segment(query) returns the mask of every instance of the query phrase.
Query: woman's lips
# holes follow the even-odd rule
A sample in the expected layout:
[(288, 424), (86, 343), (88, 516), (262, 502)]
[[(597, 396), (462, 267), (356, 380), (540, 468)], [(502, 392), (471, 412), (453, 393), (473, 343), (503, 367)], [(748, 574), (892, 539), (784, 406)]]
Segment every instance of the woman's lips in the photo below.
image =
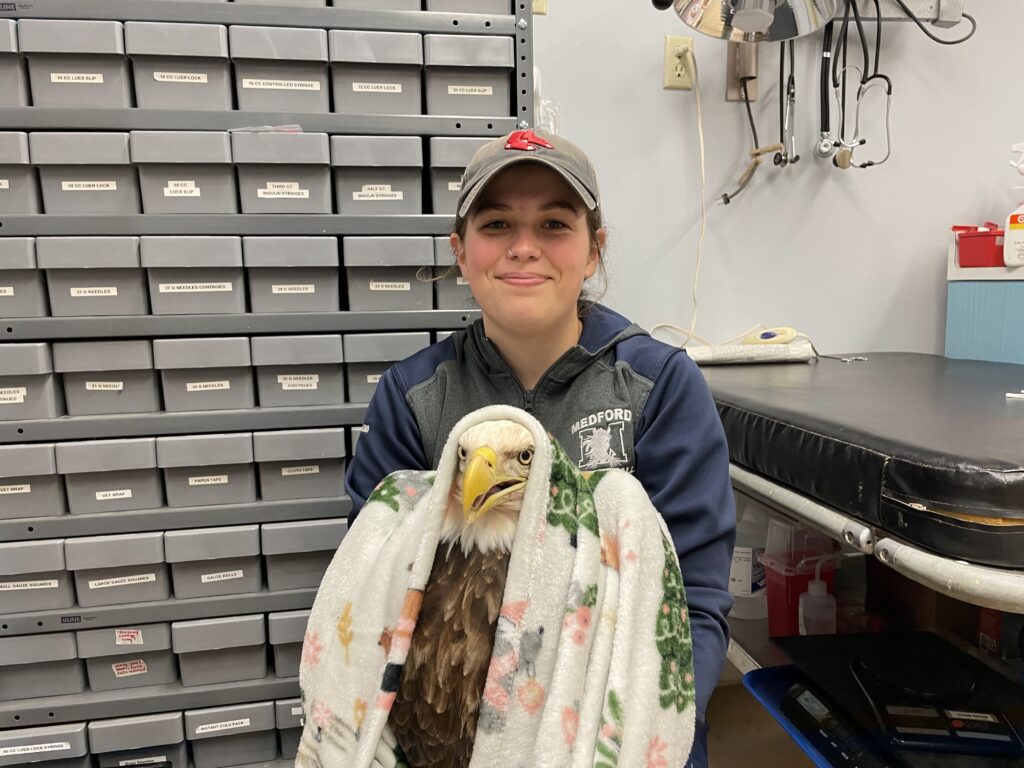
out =
[(547, 281), (545, 276), (527, 273), (509, 273), (499, 276), (499, 279), (510, 285), (525, 287), (529, 287), (539, 285)]

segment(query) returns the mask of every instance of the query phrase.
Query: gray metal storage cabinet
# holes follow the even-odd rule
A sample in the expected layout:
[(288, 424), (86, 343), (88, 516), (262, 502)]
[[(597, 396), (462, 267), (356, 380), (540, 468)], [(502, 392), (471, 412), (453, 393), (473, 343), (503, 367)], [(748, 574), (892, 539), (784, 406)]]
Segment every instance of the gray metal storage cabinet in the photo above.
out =
[(86, 722), (53, 726), (0, 731), (0, 766), (19, 766), (38, 763), (46, 768), (91, 768), (92, 762), (88, 752), (86, 733)]
[(103, 414), (155, 412), (161, 410), (159, 386), (153, 363), (151, 344), (148, 340), (54, 343), (53, 348), (54, 371), (61, 374), (68, 414), (73, 416)]
[(331, 213), (330, 150), (327, 135), (322, 133), (236, 132), (232, 134), (232, 153), (237, 169), (242, 213)]
[(256, 337), (251, 339), (252, 361), (256, 368), (260, 405), (265, 407), (339, 404), (344, 402), (343, 364), (343, 348), (340, 334), (328, 335)]
[(255, 313), (290, 312), (331, 312), (339, 310), (339, 254), (338, 239), (334, 237), (243, 237), (243, 258), (247, 274), (251, 309)]
[(332, 0), (333, 7), (338, 8), (343, 8), (355, 10), (407, 10), (418, 11), (421, 9), (420, 0)]
[(358, 215), (393, 214), (419, 214), (423, 213), (422, 194), (423, 156), (421, 138), (408, 136), (331, 136), (331, 163), (334, 168), (334, 185), (338, 213)]
[(437, 278), (434, 283), (436, 309), (452, 310), (474, 309), (478, 307), (468, 282), (463, 276), (459, 268), (448, 237), (434, 237), (434, 262), (438, 272)]
[(327, 32), (321, 29), (244, 26), (230, 26), (229, 33), (231, 57), (234, 63), (237, 100), (239, 110), (308, 113), (329, 113)]
[(140, 192), (135, 169), (129, 162), (129, 133), (58, 133), (39, 132), (29, 134), (30, 158), (39, 171), (44, 210), (47, 214), (132, 214), (141, 212)]
[(135, 627), (109, 628), (76, 632), (78, 656), (86, 662), (90, 689), (94, 691), (118, 690), (151, 685), (159, 685), (172, 683), (178, 680), (176, 659), (171, 649), (170, 624), (163, 623)]
[(182, 131), (133, 131), (130, 135), (130, 153), (132, 161), (138, 165), (143, 209), (144, 213), (238, 213), (238, 196), (231, 156), (230, 138), (228, 132)]
[(57, 474), (54, 447), (52, 443), (0, 446), (0, 519), (8, 519), (52, 516), (65, 514), (66, 506), (63, 484)]
[(35, 171), (30, 164), (28, 134), (21, 132), (0, 132), (0, 214), (36, 214), (42, 212), (40, 192)]
[(0, 24), (0, 107), (11, 107), (28, 106), (30, 102), (27, 73), (24, 60), (19, 54), (18, 40), (16, 22), (11, 19), (1, 19)]
[(345, 237), (343, 250), (347, 279), (349, 306), (350, 310), (428, 310), (434, 308), (432, 281), (433, 251), (431, 237)]
[(195, 768), (224, 768), (228, 766), (272, 760), (277, 757), (277, 741), (274, 702), (269, 701), (205, 709), (188, 710), (184, 712), (187, 738), (191, 743)]
[(431, 35), (424, 35), (426, 97), (427, 113), (433, 115), (505, 116), (512, 114), (510, 83), (510, 76), (515, 64), (514, 42), (511, 37), (493, 36)]
[(182, 683), (185, 687), (265, 678), (267, 673), (265, 617), (261, 614), (178, 622), (172, 624), (173, 648), (179, 659)]
[(188, 109), (219, 111), (233, 109), (233, 99), (228, 44), (227, 28), (221, 25), (126, 22), (124, 26), (125, 46), (133, 67), (136, 97), (140, 108)]
[[(253, 502), (256, 498), (256, 484), (253, 457), (252, 433), (239, 433), (157, 438), (157, 464), (163, 469), (168, 505), (172, 507), (198, 506)], [(168, 562), (178, 562), (171, 559), (168, 550)]]
[(170, 584), (164, 559), (163, 532), (154, 532), (66, 539), (65, 544), (65, 556), (68, 569), (74, 572), (79, 607), (86, 607), (165, 600), (170, 597)]
[(348, 114), (377, 114), (422, 115), (422, 71), (423, 59), (422, 36), (416, 33), (380, 32), (353, 30), (330, 30), (329, 35), (329, 49), (332, 72), (334, 112)]
[(428, 332), (345, 334), (343, 338), (346, 370), (347, 389), (350, 402), (369, 402), (383, 373), (393, 364), (430, 345), (430, 337)]
[(54, 418), (63, 414), (63, 400), (53, 371), (50, 347), (45, 343), (26, 343), (22, 344), (0, 344), (0, 421)]
[(141, 262), (148, 274), (150, 301), (153, 315), (190, 314), (241, 314), (246, 312), (246, 303), (241, 238), (236, 236), (143, 236), (140, 244)]
[(344, 427), (325, 429), (288, 430), (269, 432), (254, 432), (253, 437), (254, 456), (259, 466), (262, 499), (269, 501), (288, 499), (339, 497), (344, 493), (345, 454)]
[(140, 262), (138, 237), (41, 237), (36, 239), (36, 259), (40, 269), (45, 270), (52, 315), (58, 317), (79, 316), (148, 315), (148, 301), (144, 275)]
[(327, 0), (233, 0), (236, 4), (273, 5), (279, 6), (310, 7), (325, 7), (327, 4)]
[(251, 408), (255, 406), (255, 398), (249, 341), (248, 337), (224, 337), (222, 338), (158, 339), (153, 342), (155, 367), (161, 372), (165, 409), (169, 411), (185, 411)]
[(253, 525), (173, 531), (165, 532), (165, 558), (171, 565), (175, 597), (180, 598), (201, 597), (259, 592), (262, 587), (259, 526)]
[(349, 443), (351, 455), (354, 456), (357, 449), (357, 444), (360, 437), (366, 429), (365, 425), (361, 425), (359, 426), (355, 426), (349, 427)]
[(502, 15), (513, 13), (511, 0), (425, 0), (425, 10), (439, 12)]
[(71, 607), (74, 603), (71, 575), (65, 569), (64, 538), (23, 542), (0, 543), (0, 613), (12, 613), (25, 611), (54, 610)]
[(286, 759), (295, 759), (301, 738), (303, 722), (303, 710), (300, 698), (285, 700), (279, 700), (275, 702), (275, 714), (281, 749), (281, 756)]
[(326, 519), (322, 520), (267, 524), (261, 527), (262, 550), (266, 561), (268, 587), (273, 591), (317, 587), (347, 530), (347, 522), (343, 520)]
[(49, 312), (43, 273), (37, 269), (37, 263), (34, 238), (28, 237), (0, 238), (0, 317), (12, 318), (23, 317), (44, 317)]
[(302, 654), (302, 649), (306, 628), (310, 616), (311, 610), (288, 611), (268, 614), (268, 631), (269, 641), (273, 649), (275, 674), (279, 678), (295, 677), (299, 676), (299, 670)]
[(117, 440), (97, 440), (56, 443), (56, 460), (58, 472), (64, 477), (71, 514), (124, 511), (160, 508), (163, 504), (163, 494), (156, 462), (155, 437)]
[(23, 19), (18, 22), (19, 48), (28, 60), (33, 105), (55, 107), (126, 108), (133, 106), (132, 87), (124, 45), (122, 22), (111, 21)]
[(462, 187), (462, 178), (466, 167), (472, 159), (478, 149), (492, 140), (488, 138), (462, 137), (433, 137), (429, 141), (430, 175), (432, 198), (432, 212), (436, 214), (454, 215)]
[(91, 752), (98, 757), (99, 768), (113, 768), (117, 766), (142, 765), (153, 763), (163, 763), (169, 768), (188, 768), (187, 752), (184, 734), (183, 716), (181, 712), (164, 713), (108, 720), (91, 721), (88, 725), (88, 733)]
[(80, 693), (85, 690), (85, 676), (82, 664), (77, 655), (74, 633), (58, 633), (53, 634), (0, 638), (0, 701), (37, 697)]

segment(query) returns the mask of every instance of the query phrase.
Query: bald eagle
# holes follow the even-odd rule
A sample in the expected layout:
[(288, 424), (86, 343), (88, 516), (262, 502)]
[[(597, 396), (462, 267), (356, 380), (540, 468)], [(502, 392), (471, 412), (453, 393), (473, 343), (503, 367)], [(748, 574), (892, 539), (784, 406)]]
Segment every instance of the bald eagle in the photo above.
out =
[(459, 439), (459, 467), (454, 479), (431, 572), (389, 722), (410, 768), (461, 768), (470, 764), (478, 717), (505, 586), (508, 564), (524, 491), (534, 451), (533, 435), (517, 422), (502, 420), (480, 423), (466, 430)]

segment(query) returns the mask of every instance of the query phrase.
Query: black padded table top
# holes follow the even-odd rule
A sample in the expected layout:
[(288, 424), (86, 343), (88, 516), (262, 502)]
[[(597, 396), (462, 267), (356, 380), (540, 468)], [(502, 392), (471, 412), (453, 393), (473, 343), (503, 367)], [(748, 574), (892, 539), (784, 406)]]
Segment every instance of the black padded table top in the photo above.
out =
[(826, 357), (810, 363), (705, 366), (701, 369), (713, 392), (728, 439), (733, 463), (816, 500), (941, 554), (985, 564), (1024, 568), (1024, 400), (1008, 400), (1004, 394), (1024, 390), (1024, 365), (958, 360), (915, 353), (868, 353), (866, 361), (848, 362)]

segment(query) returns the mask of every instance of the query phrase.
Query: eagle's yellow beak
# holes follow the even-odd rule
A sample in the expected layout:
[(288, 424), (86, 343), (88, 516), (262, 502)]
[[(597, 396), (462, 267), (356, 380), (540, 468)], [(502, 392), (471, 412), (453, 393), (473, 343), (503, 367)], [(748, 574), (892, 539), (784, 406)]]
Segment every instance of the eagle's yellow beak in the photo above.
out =
[(502, 500), (506, 496), (525, 485), (526, 479), (522, 477), (497, 475), (496, 467), (498, 462), (495, 451), (486, 445), (473, 451), (467, 462), (463, 483), (463, 506), (464, 516), (467, 524), (472, 523)]

